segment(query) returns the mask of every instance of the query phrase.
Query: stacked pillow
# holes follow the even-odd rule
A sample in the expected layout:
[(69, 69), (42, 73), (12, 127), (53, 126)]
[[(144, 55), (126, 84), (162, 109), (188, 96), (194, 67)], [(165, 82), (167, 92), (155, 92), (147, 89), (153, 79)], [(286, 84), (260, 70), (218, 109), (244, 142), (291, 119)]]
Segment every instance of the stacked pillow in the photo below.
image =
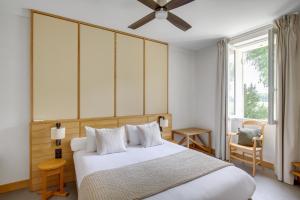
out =
[(110, 129), (106, 128), (101, 129), (97, 129), (90, 127), (85, 127), (86, 135), (86, 143), (79, 145), (76, 143), (80, 143), (80, 141), (72, 141), (73, 144), (76, 144), (74, 150), (75, 149), (81, 148), (85, 147), (86, 152), (93, 152), (97, 151), (98, 154), (102, 155), (106, 154), (122, 152), (126, 151), (127, 141), (128, 139), (128, 145), (132, 146), (141, 145), (144, 147), (149, 147), (163, 144), (163, 142), (160, 131), (159, 126), (157, 122), (146, 123), (148, 124), (138, 125), (128, 125), (118, 128), (114, 128)]
[(156, 122), (152, 122), (154, 123), (150, 123), (142, 125), (138, 125), (137, 127), (140, 132), (140, 139), (142, 146), (146, 147), (150, 147), (163, 144), (163, 142), (160, 131), (159, 126)]
[(147, 147), (159, 145), (163, 144), (162, 137), (161, 139), (161, 134), (159, 128), (159, 126), (157, 122), (153, 122), (149, 123), (141, 125), (125, 125), (128, 138), (128, 141), (129, 145), (133, 146), (138, 145), (143, 145), (141, 146)]

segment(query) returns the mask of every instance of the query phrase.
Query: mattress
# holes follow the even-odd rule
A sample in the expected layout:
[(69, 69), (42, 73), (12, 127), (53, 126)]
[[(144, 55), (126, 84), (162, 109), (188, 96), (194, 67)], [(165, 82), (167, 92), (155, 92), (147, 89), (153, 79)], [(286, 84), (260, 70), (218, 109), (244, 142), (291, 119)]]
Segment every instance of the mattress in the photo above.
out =
[[(246, 200), (252, 197), (255, 190), (255, 184), (254, 179), (241, 169), (233, 166), (229, 166), (181, 185), (147, 198), (147, 200), (165, 199), (180, 200), (186, 199), (191, 200), (195, 199), (200, 200)], [(144, 148), (140, 146), (129, 146), (126, 152), (103, 155), (99, 156), (96, 152), (90, 153), (83, 151), (74, 152), (74, 160), (77, 184), (78, 189), (84, 177), (85, 176), (100, 170), (106, 170), (116, 168), (157, 158), (180, 152), (186, 149), (185, 147), (166, 141), (163, 142), (165, 144), (147, 148)]]

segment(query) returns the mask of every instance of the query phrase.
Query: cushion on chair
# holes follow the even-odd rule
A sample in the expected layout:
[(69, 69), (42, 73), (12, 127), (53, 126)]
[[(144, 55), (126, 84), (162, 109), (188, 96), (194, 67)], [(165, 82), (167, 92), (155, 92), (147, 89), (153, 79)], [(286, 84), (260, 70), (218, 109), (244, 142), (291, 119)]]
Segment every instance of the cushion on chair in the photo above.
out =
[[(261, 136), (260, 129), (254, 128), (239, 128), (238, 133), (238, 143), (239, 145), (248, 146), (253, 146), (254, 143), (252, 139), (255, 137), (259, 137)], [(262, 145), (261, 141), (257, 141), (257, 147), (261, 147)]]

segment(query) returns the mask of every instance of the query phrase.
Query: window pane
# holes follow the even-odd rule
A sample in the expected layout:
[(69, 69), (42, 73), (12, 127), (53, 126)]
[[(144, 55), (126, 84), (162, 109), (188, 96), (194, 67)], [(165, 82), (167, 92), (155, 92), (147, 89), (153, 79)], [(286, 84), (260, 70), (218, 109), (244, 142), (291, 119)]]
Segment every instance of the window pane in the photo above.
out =
[(243, 72), (244, 94), (244, 118), (261, 119), (268, 119), (268, 47), (266, 43), (262, 43), (259, 47), (243, 52)]

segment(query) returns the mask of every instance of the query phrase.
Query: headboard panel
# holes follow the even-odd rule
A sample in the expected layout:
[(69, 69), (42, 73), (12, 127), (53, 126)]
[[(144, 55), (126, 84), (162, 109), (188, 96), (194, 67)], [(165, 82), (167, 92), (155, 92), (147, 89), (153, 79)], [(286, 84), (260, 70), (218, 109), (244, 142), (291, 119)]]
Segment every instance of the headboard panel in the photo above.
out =
[[(30, 166), (30, 189), (33, 191), (39, 190), (41, 185), (40, 184), (40, 172), (37, 166), (41, 162), (50, 159), (54, 159), (55, 142), (51, 140), (50, 135), (50, 131), (52, 127), (55, 127), (55, 122), (61, 122), (62, 126), (66, 128), (66, 137), (62, 141), (63, 158), (67, 161), (65, 169), (65, 181), (67, 182), (76, 181), (73, 159), (73, 154), (70, 147), (70, 142), (72, 138), (85, 136), (85, 126), (89, 126), (97, 128), (113, 128), (122, 126), (126, 124), (143, 124), (148, 122), (157, 121), (159, 116), (165, 116), (169, 121), (169, 127), (163, 129), (164, 136), (170, 135), (172, 127), (172, 118), (171, 114), (158, 114), (156, 115), (130, 116), (92, 119), (72, 120), (45, 121), (41, 122), (32, 122), (30, 125), (30, 159), (31, 157)], [(48, 185), (56, 185), (58, 182), (58, 177), (49, 177)]]
[(118, 120), (115, 118), (104, 118), (102, 119), (97, 119), (81, 120), (80, 123), (80, 137), (84, 137), (86, 136), (85, 131), (85, 126), (89, 126), (95, 128), (114, 128), (118, 127)]

